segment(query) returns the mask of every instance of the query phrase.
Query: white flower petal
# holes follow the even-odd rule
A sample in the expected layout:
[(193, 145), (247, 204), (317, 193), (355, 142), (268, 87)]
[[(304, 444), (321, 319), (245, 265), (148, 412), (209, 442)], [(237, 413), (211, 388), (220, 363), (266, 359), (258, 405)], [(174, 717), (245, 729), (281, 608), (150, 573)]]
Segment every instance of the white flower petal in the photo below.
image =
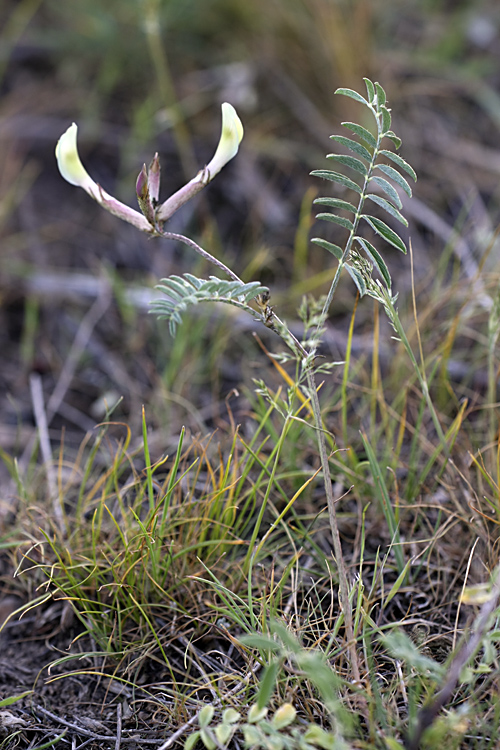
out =
[(222, 128), (221, 137), (215, 155), (207, 166), (210, 180), (235, 156), (237, 152), (244, 133), (243, 126), (233, 106), (226, 102), (222, 104)]
[(80, 186), (96, 198), (98, 194), (98, 189), (97, 185), (91, 178), (83, 166), (78, 153), (77, 144), (77, 123), (73, 123), (60, 138), (56, 146), (56, 156), (59, 170), (64, 179), (75, 186)]

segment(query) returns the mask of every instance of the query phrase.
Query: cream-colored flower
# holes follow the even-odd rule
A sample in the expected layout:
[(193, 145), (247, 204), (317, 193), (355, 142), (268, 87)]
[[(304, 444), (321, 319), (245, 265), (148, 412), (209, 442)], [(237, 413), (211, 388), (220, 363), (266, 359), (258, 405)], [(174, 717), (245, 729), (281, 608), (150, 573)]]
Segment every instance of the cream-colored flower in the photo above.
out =
[(222, 104), (222, 128), (221, 137), (216, 151), (212, 159), (206, 168), (209, 174), (209, 181), (211, 181), (225, 165), (229, 161), (237, 154), (244, 132), (242, 123), (233, 106), (226, 102)]
[(71, 184), (82, 188), (104, 208), (114, 215), (132, 224), (141, 231), (152, 232), (154, 228), (144, 215), (120, 202), (104, 191), (90, 176), (85, 169), (80, 159), (77, 146), (77, 126), (74, 122), (60, 138), (56, 146), (55, 153), (59, 170), (63, 178)]
[(233, 106), (228, 103), (222, 103), (222, 130), (220, 140), (214, 156), (207, 166), (200, 170), (196, 176), (171, 196), (160, 206), (154, 210), (158, 198), (160, 169), (157, 154), (148, 171), (144, 169), (140, 173), (137, 184), (138, 198), (142, 213), (127, 206), (106, 193), (90, 176), (85, 169), (79, 157), (77, 145), (77, 126), (74, 122), (60, 138), (56, 147), (56, 157), (60, 173), (70, 184), (81, 187), (104, 208), (118, 217), (132, 224), (142, 231), (153, 233), (161, 231), (164, 222), (170, 218), (180, 207), (205, 187), (236, 154), (243, 136), (243, 126)]
[(159, 221), (163, 222), (168, 219), (185, 203), (204, 188), (237, 153), (244, 133), (241, 121), (232, 105), (228, 103), (222, 103), (222, 130), (220, 140), (214, 156), (208, 165), (198, 172), (196, 176), (164, 202), (157, 210), (156, 216)]
[(83, 166), (79, 156), (77, 145), (77, 132), (78, 128), (75, 122), (72, 124), (59, 139), (55, 151), (59, 170), (64, 179), (73, 185), (81, 187), (92, 195), (96, 200), (99, 192), (97, 184), (92, 180)]

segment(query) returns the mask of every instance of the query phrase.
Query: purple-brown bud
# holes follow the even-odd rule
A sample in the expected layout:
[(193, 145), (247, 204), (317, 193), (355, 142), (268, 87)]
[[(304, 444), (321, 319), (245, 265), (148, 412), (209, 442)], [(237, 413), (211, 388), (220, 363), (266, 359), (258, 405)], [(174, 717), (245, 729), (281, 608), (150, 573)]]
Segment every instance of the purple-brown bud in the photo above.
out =
[(160, 173), (161, 171), (158, 153), (155, 153), (154, 157), (149, 167), (148, 178), (149, 196), (154, 207), (159, 202), (160, 183)]
[(142, 169), (138, 176), (136, 183), (136, 191), (138, 203), (142, 213), (150, 224), (154, 227), (155, 225), (155, 213), (150, 197), (148, 181), (148, 175), (145, 163)]

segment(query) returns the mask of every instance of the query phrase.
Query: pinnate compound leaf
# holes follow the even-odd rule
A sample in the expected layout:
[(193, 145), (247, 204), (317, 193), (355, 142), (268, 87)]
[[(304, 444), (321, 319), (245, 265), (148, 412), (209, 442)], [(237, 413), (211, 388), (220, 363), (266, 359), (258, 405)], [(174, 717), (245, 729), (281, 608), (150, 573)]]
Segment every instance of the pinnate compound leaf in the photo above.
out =
[(366, 198), (367, 197), (378, 205), (383, 208), (397, 220), (405, 226), (408, 227), (408, 222), (404, 217), (393, 205), (393, 204), (386, 200), (382, 197), (374, 194), (367, 194)]
[(349, 219), (342, 217), (337, 216), (336, 214), (328, 213), (321, 213), (316, 216), (316, 219), (321, 220), (325, 220), (339, 225), (351, 231), (353, 230), (353, 223)]
[(391, 116), (389, 110), (384, 106), (380, 106), (380, 110), (382, 117), (382, 127), (383, 133), (389, 136), (390, 129), (391, 125)]
[(375, 168), (383, 172), (386, 176), (390, 177), (393, 181), (403, 189), (406, 194), (410, 197), (412, 196), (412, 190), (409, 184), (405, 178), (396, 170), (392, 167), (388, 165), (382, 164), (376, 164)]
[(367, 174), (367, 168), (363, 162), (355, 157), (345, 155), (329, 154), (327, 156), (328, 159), (335, 161), (356, 171), (365, 177)]
[(257, 282), (252, 282), (245, 284), (235, 281), (222, 280), (215, 277), (205, 280), (186, 273), (183, 277), (175, 275), (163, 280), (156, 288), (165, 296), (152, 302), (150, 312), (169, 321), (169, 328), (171, 335), (175, 336), (176, 328), (182, 321), (181, 315), (190, 306), (209, 301), (217, 301), (234, 305), (240, 308), (252, 310), (246, 306), (259, 294), (268, 293), (267, 288), (262, 286)]
[(346, 188), (351, 189), (355, 191), (359, 194), (362, 192), (361, 187), (356, 183), (340, 173), (334, 171), (328, 170), (315, 170), (310, 173), (312, 177), (315, 176), (340, 184)]
[(374, 99), (375, 95), (375, 89), (374, 85), (371, 80), (365, 77), (363, 80), (364, 80), (366, 86), (368, 99), (371, 103)]
[(417, 176), (411, 165), (406, 162), (400, 155), (388, 150), (381, 150), (379, 153), (384, 156), (391, 160), (410, 175), (414, 181), (417, 181)]
[[(371, 162), (372, 157), (369, 151), (361, 144), (351, 139), (344, 136), (333, 135), (329, 138), (342, 145), (360, 156), (367, 161)], [(328, 155), (327, 158), (331, 158), (332, 155)]]
[(365, 254), (377, 269), (381, 276), (384, 280), (388, 289), (391, 288), (392, 283), (389, 271), (385, 262), (374, 246), (366, 239), (356, 236), (355, 239), (364, 252)]
[(311, 242), (321, 247), (331, 253), (339, 260), (341, 260), (343, 254), (343, 250), (339, 246), (328, 241), (320, 238), (312, 238)]
[[(377, 148), (377, 141), (375, 137), (367, 129), (362, 126), (355, 123), (349, 122), (343, 122), (342, 125), (357, 135), (364, 140), (367, 144), (373, 148)], [(331, 138), (336, 139), (340, 138), (340, 136), (331, 136)]]
[(353, 280), (358, 290), (361, 297), (365, 295), (367, 290), (365, 281), (360, 271), (346, 262), (345, 266), (349, 274)]
[(365, 98), (355, 91), (351, 89), (347, 88), (338, 88), (334, 93), (337, 94), (343, 95), (353, 99), (358, 102), (363, 104), (367, 106), (368, 104)]
[(372, 228), (378, 235), (384, 238), (387, 242), (395, 247), (406, 255), (407, 251), (405, 244), (398, 234), (392, 230), (389, 226), (379, 219), (375, 217), (367, 215), (362, 215), (362, 217)]
[(314, 200), (313, 203), (315, 204), (324, 205), (335, 208), (343, 209), (351, 212), (356, 213), (357, 211), (356, 207), (352, 204), (346, 201), (340, 199), (327, 197), (322, 197)]
[(402, 203), (396, 190), (385, 178), (374, 176), (369, 180), (376, 183), (388, 196), (396, 206), (398, 208), (402, 208)]

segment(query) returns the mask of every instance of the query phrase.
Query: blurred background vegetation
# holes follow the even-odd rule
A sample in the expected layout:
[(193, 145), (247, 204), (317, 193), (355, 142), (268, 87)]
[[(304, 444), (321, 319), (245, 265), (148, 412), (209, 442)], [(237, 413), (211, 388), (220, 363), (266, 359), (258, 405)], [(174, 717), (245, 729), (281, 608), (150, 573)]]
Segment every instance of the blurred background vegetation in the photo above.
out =
[[(429, 347), (435, 347), (483, 260), (495, 271), (498, 247), (492, 239), (498, 218), (500, 159), (500, 9), (495, 1), (406, 0), (168, 0), (3, 0), (0, 10), (0, 208), (1, 380), (2, 447), (16, 451), (21, 445), (19, 426), (31, 419), (27, 375), (34, 371), (42, 375), (47, 397), (53, 391), (86, 311), (111, 287), (112, 299), (94, 322), (52, 422), (54, 431), (65, 425), (78, 443), (84, 431), (103, 415), (102, 399), (124, 398), (116, 413), (139, 425), (141, 402), (156, 403), (153, 418), (174, 434), (187, 419), (196, 430), (217, 424), (219, 405), (242, 380), (241, 358), (250, 355), (246, 374), (261, 373), (262, 361), (247, 329), (227, 323), (219, 311), (195, 312), (173, 342), (165, 326), (145, 316), (147, 292), (160, 277), (189, 270), (202, 275), (213, 272), (186, 248), (147, 239), (100, 210), (83, 192), (67, 185), (56, 172), (54, 144), (70, 122), (78, 121), (81, 157), (94, 178), (122, 200), (135, 205), (134, 184), (140, 168), (158, 150), (162, 161), (162, 199), (178, 188), (209, 160), (219, 137), (221, 101), (231, 101), (241, 115), (246, 133), (239, 155), (201, 196), (175, 215), (167, 228), (187, 234), (224, 259), (246, 280), (258, 279), (270, 286), (280, 314), (293, 317), (303, 292), (324, 292), (333, 270), (323, 251), (307, 242), (315, 234), (312, 199), (328, 192), (308, 172), (326, 165), (325, 154), (332, 149), (328, 136), (341, 130), (340, 121), (364, 117), (355, 102), (333, 94), (339, 85), (361, 89), (363, 75), (382, 82), (392, 106), (395, 131), (403, 137), (402, 155), (416, 168), (419, 177), (414, 200), (404, 208), (410, 216), (417, 288)], [(334, 304), (330, 342), (332, 355), (341, 359), (354, 291), (347, 277)], [(409, 284), (409, 263), (394, 251), (388, 253), (403, 309)], [(357, 313), (354, 346), (362, 349), (364, 325), (373, 317), (370, 303)], [(460, 378), (474, 380), (463, 339), (454, 360)], [(435, 294), (444, 278), (456, 279), (453, 295)], [(331, 227), (331, 239), (342, 244), (342, 228)]]

